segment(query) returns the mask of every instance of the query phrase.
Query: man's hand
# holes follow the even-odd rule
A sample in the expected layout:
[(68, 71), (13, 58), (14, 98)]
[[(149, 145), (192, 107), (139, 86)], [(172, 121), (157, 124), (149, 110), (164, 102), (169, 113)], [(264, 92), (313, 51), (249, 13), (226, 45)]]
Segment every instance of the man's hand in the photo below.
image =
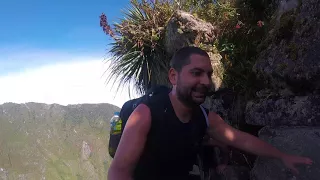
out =
[(295, 174), (299, 174), (299, 172), (296, 168), (295, 165), (297, 164), (312, 165), (312, 160), (310, 158), (298, 156), (290, 155), (285, 154), (287, 155), (283, 155), (283, 157), (281, 159), (285, 166), (289, 169)]
[(221, 117), (213, 112), (209, 112), (209, 121), (210, 127), (208, 131), (211, 137), (216, 139), (229, 146), (231, 146), (244, 151), (254, 154), (254, 155), (280, 159), (284, 164), (288, 168), (294, 172), (292, 173), (298, 173), (298, 172), (294, 165), (297, 164), (311, 165), (313, 161), (308, 158), (290, 155), (286, 154), (269, 144), (256, 137), (244, 132), (242, 132), (232, 127), (223, 121)]

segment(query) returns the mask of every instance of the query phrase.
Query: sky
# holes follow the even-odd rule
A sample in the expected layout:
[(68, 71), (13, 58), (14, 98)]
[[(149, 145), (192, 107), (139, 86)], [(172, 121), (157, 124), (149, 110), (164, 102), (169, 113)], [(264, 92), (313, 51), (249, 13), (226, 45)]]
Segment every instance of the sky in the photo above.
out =
[(99, 17), (102, 12), (106, 14), (110, 23), (117, 22), (118, 18), (122, 17), (122, 10), (129, 5), (129, 0), (94, 0), (90, 1), (78, 0), (0, 0), (0, 104), (7, 102), (24, 103), (29, 102), (50, 103), (57, 103), (63, 105), (83, 103), (110, 103), (121, 107), (125, 101), (130, 100), (126, 86), (120, 93), (116, 88), (117, 84), (113, 87), (105, 82), (108, 72), (106, 72), (108, 65), (105, 60), (111, 57), (107, 54), (108, 44), (112, 42), (110, 38), (104, 34), (99, 25)]

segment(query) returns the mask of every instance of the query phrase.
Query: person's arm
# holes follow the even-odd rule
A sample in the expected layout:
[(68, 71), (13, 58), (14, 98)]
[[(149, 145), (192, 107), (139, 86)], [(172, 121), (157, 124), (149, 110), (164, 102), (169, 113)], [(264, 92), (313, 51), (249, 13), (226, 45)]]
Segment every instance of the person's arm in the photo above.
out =
[(127, 122), (120, 141), (114, 158), (109, 169), (108, 174), (108, 180), (131, 180), (133, 179), (132, 175), (136, 164), (144, 148), (145, 143), (147, 135), (149, 131), (151, 124), (151, 115), (150, 110), (145, 104), (140, 104), (132, 113), (129, 118)]
[(236, 129), (224, 122), (222, 118), (214, 112), (210, 112), (209, 115), (209, 133), (211, 137), (228, 145), (254, 154), (260, 156), (266, 156), (276, 158), (281, 158), (284, 154), (280, 151), (272, 146), (264, 142), (256, 137), (244, 132), (242, 132)]
[(223, 121), (221, 117), (213, 112), (209, 112), (209, 133), (211, 137), (228, 145), (248, 152), (254, 154), (258, 156), (262, 156), (280, 159), (286, 166), (295, 172), (298, 173), (297, 169), (295, 169), (294, 164), (312, 164), (312, 161), (308, 158), (290, 155), (284, 153), (280, 151), (276, 148), (254, 136), (244, 132), (242, 132), (232, 127)]

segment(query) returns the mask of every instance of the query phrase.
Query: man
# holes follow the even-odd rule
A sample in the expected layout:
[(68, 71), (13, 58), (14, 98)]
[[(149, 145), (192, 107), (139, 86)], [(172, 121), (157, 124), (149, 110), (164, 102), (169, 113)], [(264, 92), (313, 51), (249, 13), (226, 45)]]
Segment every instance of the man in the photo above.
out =
[(199, 149), (197, 143), (201, 141), (207, 131), (212, 138), (225, 144), (254, 154), (258, 156), (263, 156), (280, 159), (286, 167), (296, 172), (295, 164), (310, 164), (313, 162), (308, 158), (286, 154), (268, 144), (253, 136), (233, 128), (223, 121), (221, 117), (214, 112), (208, 112), (208, 122), (204, 118), (200, 105), (204, 102), (208, 92), (212, 85), (211, 76), (213, 72), (210, 59), (206, 52), (196, 47), (185, 47), (176, 52), (171, 61), (171, 67), (168, 73), (169, 79), (172, 85), (171, 92), (155, 96), (138, 105), (129, 118), (125, 128), (115, 156), (108, 173), (108, 180), (149, 180), (164, 179), (169, 180), (188, 179), (188, 173), (191, 169)]

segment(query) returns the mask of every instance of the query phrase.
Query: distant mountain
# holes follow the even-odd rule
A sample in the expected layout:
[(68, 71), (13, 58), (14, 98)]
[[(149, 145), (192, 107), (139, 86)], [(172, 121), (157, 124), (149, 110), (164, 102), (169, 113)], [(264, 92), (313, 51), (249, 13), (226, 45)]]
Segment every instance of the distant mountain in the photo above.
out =
[(6, 103), (0, 106), (0, 180), (40, 180), (44, 179), (49, 180), (94, 180), (106, 179), (107, 171), (111, 159), (108, 153), (109, 127), (109, 121), (115, 111), (119, 111), (121, 108), (108, 104), (86, 104), (62, 106), (57, 104), (50, 105), (37, 103), (16, 104), (14, 103)]

